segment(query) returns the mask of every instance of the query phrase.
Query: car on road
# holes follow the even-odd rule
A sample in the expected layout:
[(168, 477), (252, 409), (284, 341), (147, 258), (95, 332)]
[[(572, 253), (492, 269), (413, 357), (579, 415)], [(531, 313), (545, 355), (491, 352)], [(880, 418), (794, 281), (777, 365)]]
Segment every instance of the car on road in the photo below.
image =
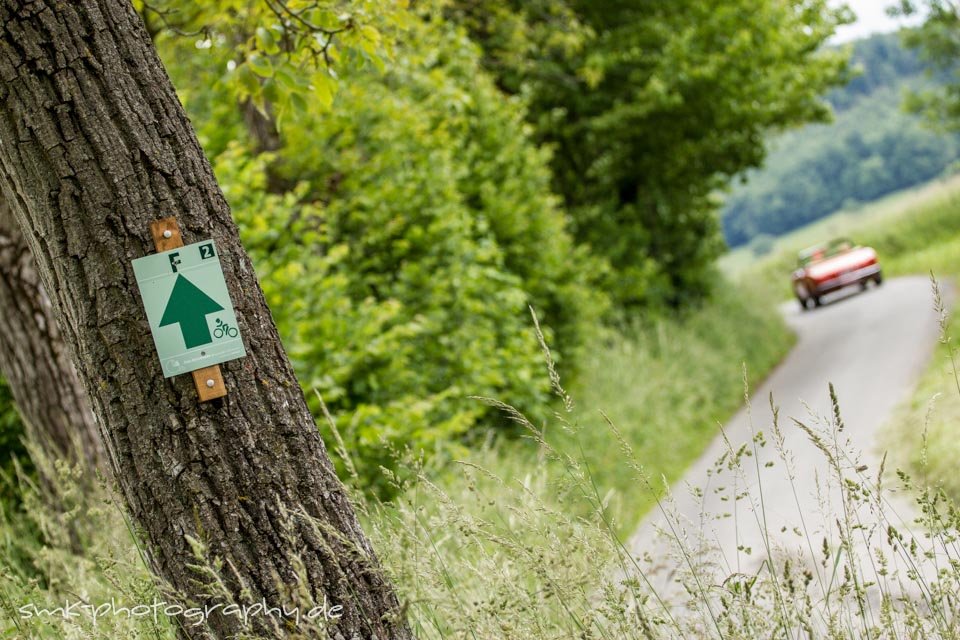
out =
[(803, 309), (808, 309), (812, 306), (820, 306), (822, 296), (852, 285), (858, 285), (864, 290), (872, 280), (878, 287), (883, 281), (882, 272), (875, 249), (857, 245), (847, 238), (839, 238), (829, 242), (808, 248), (799, 253), (797, 269), (792, 273), (792, 286), (796, 297)]

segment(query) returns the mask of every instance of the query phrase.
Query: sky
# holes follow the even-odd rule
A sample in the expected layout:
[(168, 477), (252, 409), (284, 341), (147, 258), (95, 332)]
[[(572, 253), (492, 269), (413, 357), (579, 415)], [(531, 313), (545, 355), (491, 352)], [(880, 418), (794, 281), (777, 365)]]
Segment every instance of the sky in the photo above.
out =
[[(893, 0), (831, 0), (831, 5), (838, 6), (845, 1), (858, 16), (858, 20), (853, 24), (845, 26), (838, 30), (834, 38), (834, 42), (841, 43), (867, 36), (874, 33), (894, 31), (903, 25), (909, 23), (901, 19), (893, 19), (886, 15), (886, 7), (894, 3)], [(914, 24), (918, 21), (914, 19), (910, 23)]]

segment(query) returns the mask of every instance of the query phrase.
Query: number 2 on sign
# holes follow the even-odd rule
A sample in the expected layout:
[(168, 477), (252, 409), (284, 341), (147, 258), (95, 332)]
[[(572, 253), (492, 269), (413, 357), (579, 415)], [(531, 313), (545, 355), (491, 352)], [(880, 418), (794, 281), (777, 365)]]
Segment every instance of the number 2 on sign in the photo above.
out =
[(213, 244), (204, 244), (199, 247), (200, 255), (201, 259), (208, 259), (214, 257), (215, 255)]

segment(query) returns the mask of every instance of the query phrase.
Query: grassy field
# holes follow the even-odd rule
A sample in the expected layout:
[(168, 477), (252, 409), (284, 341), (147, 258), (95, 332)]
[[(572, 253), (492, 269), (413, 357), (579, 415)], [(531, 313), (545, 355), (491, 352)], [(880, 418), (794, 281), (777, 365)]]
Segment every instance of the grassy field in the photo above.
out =
[[(559, 371), (555, 419), (548, 424), (526, 425), (528, 438), (493, 439), (455, 460), (407, 461), (412, 473), (398, 482), (401, 496), (387, 504), (356, 497), (365, 526), (407, 600), (413, 603), (415, 625), (421, 637), (493, 638), (567, 637), (598, 622), (602, 612), (592, 598), (608, 583), (609, 569), (624, 559), (621, 542), (661, 493), (664, 481), (674, 481), (717, 433), (717, 427), (738, 409), (743, 396), (742, 365), (757, 379), (767, 373), (789, 349), (793, 339), (775, 310), (759, 300), (725, 290), (709, 304), (676, 318), (640, 319), (625, 335), (609, 333), (584, 355), (581, 378), (570, 386), (568, 399)], [(116, 502), (103, 491), (82, 490), (84, 474), (47, 464), (49, 474), (62, 479), (62, 489), (24, 485), (24, 512), (0, 514), (0, 611), (0, 636), (50, 638), (73, 637), (172, 638), (170, 622), (115, 618), (98, 621), (17, 620), (16, 603), (60, 603), (81, 592), (88, 601), (149, 601), (156, 591)], [(509, 398), (499, 398), (503, 410), (509, 413)]]
[[(956, 351), (960, 333), (960, 326), (953, 322), (944, 326), (942, 340), (928, 369), (923, 375), (912, 398), (900, 408), (885, 435), (884, 447), (892, 452), (894, 463), (913, 474), (919, 484), (940, 488), (954, 501), (960, 501), (960, 477), (955, 470), (960, 453), (960, 440), (957, 436), (960, 423), (960, 387), (957, 376), (957, 369), (960, 365)], [(960, 257), (960, 242), (956, 242), (956, 252)], [(960, 309), (959, 305), (953, 309), (953, 316)]]
[[(960, 577), (960, 561), (953, 544), (954, 526), (932, 521), (929, 536), (904, 546), (893, 523), (871, 510), (869, 523), (846, 519), (823, 523), (824, 536), (811, 542), (837, 579), (781, 554), (763, 557), (767, 568), (754, 575), (726, 575), (723, 561), (711, 553), (690, 552), (690, 539), (678, 533), (669, 552), (680, 592), (672, 595), (654, 592), (646, 585), (646, 561), (627, 553), (617, 532), (658, 493), (658, 472), (676, 473), (740, 400), (739, 360), (771, 364), (790, 339), (772, 340), (783, 329), (772, 309), (731, 295), (682, 320), (638, 326), (630, 340), (599, 345), (585, 368), (595, 376), (575, 385), (572, 405), (558, 383), (557, 420), (546, 426), (528, 424), (530, 446), (496, 441), (438, 469), (425, 468), (414, 458), (398, 499), (385, 503), (356, 498), (365, 530), (396, 585), (418, 639), (583, 639), (652, 640), (687, 638), (734, 639), (790, 637), (790, 630), (804, 629), (804, 638), (958, 638), (960, 617), (949, 594)], [(109, 638), (171, 640), (178, 634), (168, 618), (117, 616), (19, 619), (17, 607), (26, 602), (53, 608), (69, 601), (134, 603), (183, 600), (161, 589), (152, 580), (117, 503), (105, 490), (83, 490), (83, 474), (43, 462), (38, 463), (59, 479), (56, 487), (25, 487), (26, 518), (0, 514), (0, 612), (0, 636), (23, 638)], [(835, 471), (817, 481), (846, 491), (845, 504), (875, 504), (876, 487), (866, 475), (824, 446)], [(857, 554), (850, 541), (875, 520), (888, 543), (883, 567)], [(933, 566), (931, 548), (947, 568), (929, 583), (918, 582)], [(722, 462), (749, 474), (753, 463), (737, 452)], [(308, 589), (285, 590), (295, 607), (310, 604)], [(836, 426), (812, 434), (823, 442), (837, 442)], [(617, 430), (598, 414), (596, 403), (606, 403)], [(217, 571), (198, 550), (197, 572)], [(298, 628), (296, 637), (328, 637)], [(894, 585), (909, 584), (905, 596)]]
[(960, 298), (956, 294), (960, 272), (960, 193), (940, 201), (922, 205), (913, 210), (910, 215), (880, 234), (878, 244), (892, 251), (891, 272), (897, 273), (933, 274), (943, 291), (943, 300), (938, 304), (941, 311), (941, 339), (929, 368), (924, 373), (912, 398), (900, 408), (886, 432), (886, 447), (892, 452), (894, 463), (908, 470), (922, 483), (941, 488), (954, 500), (960, 501), (960, 477), (956, 472), (956, 462), (960, 453), (960, 440), (957, 436), (960, 425), (960, 382), (957, 377), (959, 364), (956, 351), (960, 335)]
[[(558, 399), (553, 420), (545, 424), (528, 425), (527, 437), (520, 439), (494, 438), (482, 450), (469, 452), (451, 467), (446, 461), (435, 462), (424, 472), (436, 484), (456, 490), (462, 479), (459, 464), (473, 465), (501, 478), (519, 481), (531, 474), (543, 473), (546, 483), (561, 482), (572, 460), (584, 468), (605, 505), (605, 510), (619, 537), (628, 535), (657, 498), (651, 492), (639, 490), (634, 476), (623, 473), (625, 446), (659, 486), (676, 481), (718, 433), (718, 429), (743, 403), (743, 367), (751, 385), (763, 378), (787, 353), (795, 340), (774, 308), (753, 295), (721, 288), (715, 298), (700, 308), (679, 316), (639, 320), (624, 333), (609, 331), (581, 356), (581, 374), (564, 390), (565, 398)], [(574, 516), (592, 508), (589, 500), (580, 505), (568, 503), (565, 508)], [(543, 455), (544, 445), (554, 449), (558, 457), (552, 459)], [(496, 398), (509, 415), (510, 398)], [(558, 373), (560, 384), (565, 384), (562, 368)]]

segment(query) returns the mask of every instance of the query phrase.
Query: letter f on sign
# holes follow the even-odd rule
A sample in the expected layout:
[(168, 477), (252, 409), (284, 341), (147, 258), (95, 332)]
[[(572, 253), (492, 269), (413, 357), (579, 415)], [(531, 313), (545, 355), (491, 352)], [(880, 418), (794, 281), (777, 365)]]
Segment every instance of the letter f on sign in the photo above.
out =
[(178, 271), (178, 265), (182, 262), (179, 258), (179, 252), (176, 252), (169, 255), (169, 259), (172, 270), (176, 274)]

